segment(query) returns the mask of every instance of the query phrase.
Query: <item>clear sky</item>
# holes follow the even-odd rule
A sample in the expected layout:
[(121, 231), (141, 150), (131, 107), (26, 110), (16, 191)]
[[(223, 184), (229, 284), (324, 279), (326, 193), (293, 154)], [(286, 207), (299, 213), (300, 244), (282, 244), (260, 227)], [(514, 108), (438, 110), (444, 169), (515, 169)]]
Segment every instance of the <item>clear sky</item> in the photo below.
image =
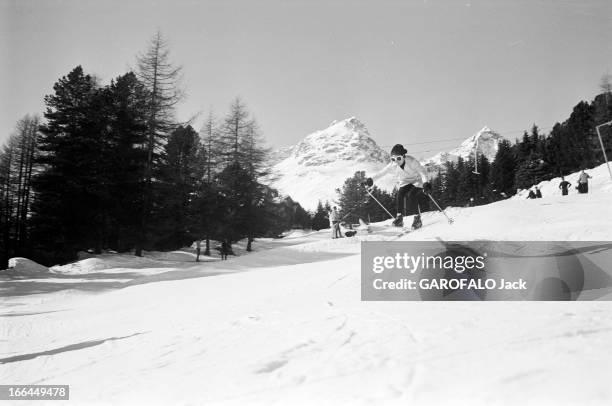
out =
[[(355, 116), (364, 122), (378, 144), (411, 143), (470, 136), (486, 125), (513, 139), (533, 123), (545, 128), (568, 117), (572, 107), (580, 100), (593, 100), (602, 74), (612, 71), (612, 0), (574, 1), (434, 1), (249, 1), (141, 0), (136, 1), (0, 0), (0, 141), (4, 141), (19, 118), (28, 113), (43, 113), (43, 95), (51, 93), (53, 82), (79, 64), (105, 82), (134, 66), (135, 55), (145, 49), (149, 39), (159, 28), (170, 44), (172, 60), (184, 67), (184, 86), (188, 95), (177, 111), (182, 120), (199, 112), (204, 117), (211, 108), (222, 116), (233, 98), (240, 95), (254, 113), (269, 144), (275, 147), (292, 145), (311, 132), (327, 126), (334, 120)], [(416, 155), (434, 155), (429, 149), (448, 149), (458, 142), (408, 147)], [(203, 118), (195, 121), (198, 130)]]

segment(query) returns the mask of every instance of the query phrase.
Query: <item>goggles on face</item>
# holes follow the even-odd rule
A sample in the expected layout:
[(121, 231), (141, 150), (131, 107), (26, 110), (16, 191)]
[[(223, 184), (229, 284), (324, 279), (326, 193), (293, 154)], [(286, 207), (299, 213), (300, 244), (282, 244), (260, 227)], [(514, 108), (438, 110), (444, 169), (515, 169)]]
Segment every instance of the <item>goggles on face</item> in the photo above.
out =
[(402, 156), (392, 156), (391, 159), (391, 161), (396, 162), (400, 162), (405, 158)]

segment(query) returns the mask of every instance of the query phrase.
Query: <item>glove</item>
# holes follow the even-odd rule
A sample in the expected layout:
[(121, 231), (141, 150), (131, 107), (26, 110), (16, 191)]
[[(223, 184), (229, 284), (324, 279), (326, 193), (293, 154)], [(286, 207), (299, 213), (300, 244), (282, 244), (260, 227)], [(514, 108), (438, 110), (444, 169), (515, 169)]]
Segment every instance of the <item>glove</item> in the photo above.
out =
[(362, 183), (363, 186), (369, 187), (373, 186), (373, 182), (372, 178), (367, 178), (365, 182)]
[(432, 192), (432, 188), (430, 183), (429, 182), (425, 182), (423, 185), (423, 192), (427, 194), (430, 194)]

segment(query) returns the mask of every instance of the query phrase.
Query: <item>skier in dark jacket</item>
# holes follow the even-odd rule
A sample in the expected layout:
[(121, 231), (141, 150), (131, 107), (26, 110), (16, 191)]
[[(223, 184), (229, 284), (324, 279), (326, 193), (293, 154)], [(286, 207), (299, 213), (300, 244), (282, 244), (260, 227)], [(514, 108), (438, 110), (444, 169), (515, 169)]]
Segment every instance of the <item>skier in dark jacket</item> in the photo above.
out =
[(425, 194), (431, 193), (431, 187), (426, 170), (416, 159), (411, 156), (407, 155), (407, 150), (400, 144), (396, 144), (391, 151), (391, 162), (383, 169), (366, 180), (365, 184), (369, 187), (373, 185), (374, 181), (393, 171), (397, 177), (398, 190), (396, 198), (396, 211), (397, 215), (393, 223), (397, 227), (403, 227), (403, 216), (414, 215), (412, 229), (419, 229), (422, 225), (420, 213), (428, 208), (428, 201)]
[(562, 180), (560, 184), (559, 185), (559, 189), (561, 189), (562, 193), (563, 196), (568, 195), (568, 190), (570, 186), (571, 188), (571, 184), (565, 180), (565, 179), (562, 175)]

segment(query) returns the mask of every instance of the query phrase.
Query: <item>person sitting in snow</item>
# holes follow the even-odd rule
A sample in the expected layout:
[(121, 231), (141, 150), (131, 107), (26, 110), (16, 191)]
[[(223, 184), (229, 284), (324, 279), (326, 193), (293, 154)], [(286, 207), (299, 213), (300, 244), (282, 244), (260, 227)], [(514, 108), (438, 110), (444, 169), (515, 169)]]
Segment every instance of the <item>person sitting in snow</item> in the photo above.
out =
[(416, 229), (421, 228), (422, 224), (420, 215), (421, 211), (427, 209), (428, 201), (425, 194), (431, 193), (431, 187), (426, 170), (416, 159), (411, 156), (407, 155), (407, 150), (400, 144), (396, 144), (391, 151), (391, 162), (380, 171), (366, 179), (365, 185), (369, 187), (373, 186), (374, 181), (391, 172), (396, 173), (398, 189), (396, 199), (396, 211), (397, 215), (393, 223), (396, 227), (403, 227), (403, 216), (414, 215), (412, 229)]
[(536, 186), (535, 189), (536, 198), (542, 198), (542, 194), (538, 186)]
[(559, 189), (561, 189), (562, 193), (563, 196), (568, 195), (568, 190), (570, 186), (571, 188), (571, 183), (565, 180), (564, 176), (562, 176), (562, 180), (560, 184), (559, 185)]
[(529, 192), (527, 199), (533, 199), (537, 198), (537, 196), (533, 189), (530, 189)]

